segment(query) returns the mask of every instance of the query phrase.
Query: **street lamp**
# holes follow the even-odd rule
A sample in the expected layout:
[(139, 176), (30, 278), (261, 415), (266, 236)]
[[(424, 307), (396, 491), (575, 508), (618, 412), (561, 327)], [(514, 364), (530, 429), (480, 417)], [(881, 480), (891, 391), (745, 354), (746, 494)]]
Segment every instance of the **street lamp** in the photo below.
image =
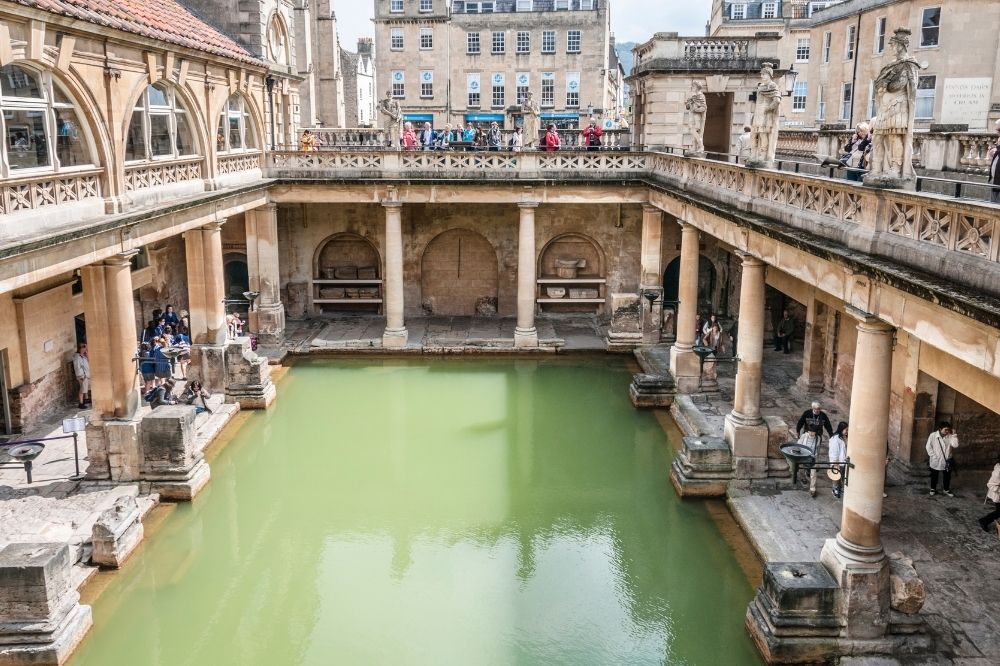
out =
[(794, 64), (792, 64), (785, 74), (785, 80), (786, 96), (791, 96), (794, 91), (795, 83), (797, 79), (798, 73), (794, 68)]
[(74, 450), (75, 474), (70, 480), (79, 480), (84, 478), (80, 471), (79, 464), (78, 439), (78, 433), (85, 430), (86, 424), (84, 417), (80, 416), (70, 417), (62, 420), (62, 431), (66, 434), (72, 434)]
[(264, 81), (269, 98), (270, 122), (271, 144), (271, 150), (276, 152), (275, 121), (274, 94), (274, 87), (276, 82), (273, 76), (269, 74), (265, 77)]
[(844, 485), (848, 486), (849, 471), (855, 467), (847, 456), (843, 463), (829, 462), (817, 462), (813, 450), (794, 441), (781, 446), (780, 451), (785, 458), (789, 465), (793, 486), (797, 484), (797, 474), (799, 469), (816, 470), (825, 469), (830, 479), (838, 482), (842, 477)]
[(249, 303), (249, 311), (254, 311), (254, 304), (256, 300), (259, 296), (259, 292), (253, 291), (244, 291), (243, 295)]

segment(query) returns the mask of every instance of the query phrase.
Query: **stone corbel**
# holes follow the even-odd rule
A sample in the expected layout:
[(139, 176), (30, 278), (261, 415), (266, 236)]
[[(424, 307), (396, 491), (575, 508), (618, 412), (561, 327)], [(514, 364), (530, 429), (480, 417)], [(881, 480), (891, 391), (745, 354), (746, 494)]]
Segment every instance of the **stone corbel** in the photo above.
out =
[(64, 72), (68, 72), (75, 47), (76, 38), (66, 34), (58, 34), (58, 55), (55, 64), (55, 68)]
[(157, 60), (158, 62), (157, 54), (148, 51), (144, 53), (147, 70), (148, 81), (151, 84), (158, 80), (158, 71)]
[(10, 35), (10, 28), (8, 24), (4, 23), (0, 23), (0, 66), (5, 66), (9, 64), (13, 61), (13, 52)]

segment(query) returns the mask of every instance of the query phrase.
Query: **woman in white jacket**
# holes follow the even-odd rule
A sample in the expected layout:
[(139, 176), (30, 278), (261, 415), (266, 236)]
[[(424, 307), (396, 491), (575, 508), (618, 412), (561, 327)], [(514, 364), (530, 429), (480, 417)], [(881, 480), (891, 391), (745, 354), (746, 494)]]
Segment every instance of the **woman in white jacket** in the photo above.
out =
[(991, 501), (994, 505), (994, 511), (979, 519), (979, 524), (985, 531), (989, 532), (989, 525), (1000, 517), (1000, 459), (994, 467), (990, 478), (987, 483), (987, 499)]
[(939, 424), (938, 430), (930, 434), (925, 446), (928, 457), (928, 462), (930, 469), (930, 496), (936, 495), (938, 478), (943, 474), (943, 493), (950, 497), (954, 496), (950, 489), (951, 468), (949, 463), (954, 449), (958, 447), (958, 440), (957, 435), (952, 429), (950, 423), (944, 422)]
[[(838, 424), (835, 434), (830, 437), (828, 444), (828, 458), (830, 463), (845, 463), (848, 433), (848, 423), (841, 420)], [(832, 492), (835, 497), (841, 498), (843, 490), (843, 467), (841, 467), (841, 478), (833, 482)]]

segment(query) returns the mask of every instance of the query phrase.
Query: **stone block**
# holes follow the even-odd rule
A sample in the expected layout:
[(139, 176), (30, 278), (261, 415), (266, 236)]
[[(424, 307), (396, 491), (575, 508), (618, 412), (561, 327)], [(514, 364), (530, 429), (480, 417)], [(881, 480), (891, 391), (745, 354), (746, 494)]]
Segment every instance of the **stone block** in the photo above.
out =
[(225, 389), (227, 402), (237, 402), (242, 409), (264, 409), (276, 398), (276, 391), (270, 376), (270, 368), (265, 357), (260, 356), (251, 350), (249, 338), (239, 338), (228, 343), (225, 348)]
[(70, 551), (68, 545), (51, 543), (35, 544), (8, 544), (0, 553), (0, 664), (16, 666), (58, 665), (64, 663), (92, 625), (91, 607), (79, 605), (79, 595), (72, 584)]
[(676, 387), (672, 378), (667, 375), (656, 375), (639, 373), (634, 375), (629, 390), (629, 395), (634, 406), (639, 408), (652, 407), (670, 407), (676, 394)]
[(92, 552), (91, 559), (93, 564), (106, 567), (119, 568), (134, 551), (143, 538), (144, 531), (139, 508), (134, 497), (130, 496), (118, 497), (112, 507), (102, 513), (92, 528)]
[(679, 393), (694, 393), (700, 390), (701, 365), (698, 356), (691, 351), (680, 350), (676, 345), (671, 347), (670, 370), (675, 380)]
[(722, 438), (690, 435), (683, 438), (682, 449), (677, 455), (671, 467), (671, 481), (679, 495), (683, 497), (718, 497), (725, 496), (728, 483), (732, 477), (732, 458), (728, 444)]
[(891, 609), (909, 615), (919, 613), (926, 599), (926, 590), (923, 582), (918, 576), (911, 559), (898, 552), (889, 555), (890, 577)]
[(194, 427), (195, 407), (185, 405), (161, 406), (143, 418), (141, 427), (143, 450), (142, 479), (151, 482), (152, 491), (159, 493), (164, 500), (189, 501), (208, 483), (210, 472), (201, 452), (196, 449)]
[(611, 319), (607, 337), (607, 349), (611, 352), (629, 352), (642, 343), (642, 333), (641, 326), (642, 308), (639, 295), (631, 292), (626, 294), (612, 294), (611, 300), (612, 304)]

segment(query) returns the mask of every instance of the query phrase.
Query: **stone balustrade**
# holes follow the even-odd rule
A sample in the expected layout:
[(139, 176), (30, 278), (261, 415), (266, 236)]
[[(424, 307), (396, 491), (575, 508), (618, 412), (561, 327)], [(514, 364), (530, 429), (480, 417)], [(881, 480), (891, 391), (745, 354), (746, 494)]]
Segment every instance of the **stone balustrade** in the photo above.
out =
[(99, 198), (101, 196), (100, 179), (102, 170), (91, 170), (10, 178), (0, 183), (0, 215)]
[[(389, 138), (386, 130), (366, 128), (356, 129), (310, 128), (310, 131), (318, 138), (317, 151), (348, 149), (388, 147)], [(631, 130), (607, 129), (602, 131), (601, 142), (601, 149), (608, 150), (627, 149), (631, 147)], [(582, 130), (564, 130), (560, 132), (561, 145), (567, 149), (583, 146)], [(502, 134), (502, 145), (505, 150), (514, 131), (504, 130)], [(539, 144), (544, 143), (545, 130), (541, 130), (537, 140)], [(442, 127), (436, 129), (442, 132)], [(456, 133), (461, 128), (456, 128)]]
[(149, 163), (147, 162), (125, 167), (125, 185), (128, 192), (170, 184), (203, 179), (203, 167), (204, 157), (198, 157)]
[(727, 38), (682, 38), (683, 58), (688, 61), (742, 60), (750, 57), (751, 47), (754, 41), (753, 39)]
[[(984, 132), (934, 132), (917, 130), (914, 135), (914, 145), (913, 160), (914, 166), (932, 172), (952, 172), (976, 175), (986, 175), (989, 163), (987, 157), (989, 149), (997, 140), (996, 135)], [(778, 155), (799, 158), (808, 158), (838, 156), (843, 152), (843, 148), (853, 131), (845, 130), (780, 130), (777, 151)]]
[(217, 172), (221, 175), (226, 175), (245, 172), (261, 168), (261, 160), (262, 154), (259, 152), (250, 152), (219, 156), (217, 163)]

